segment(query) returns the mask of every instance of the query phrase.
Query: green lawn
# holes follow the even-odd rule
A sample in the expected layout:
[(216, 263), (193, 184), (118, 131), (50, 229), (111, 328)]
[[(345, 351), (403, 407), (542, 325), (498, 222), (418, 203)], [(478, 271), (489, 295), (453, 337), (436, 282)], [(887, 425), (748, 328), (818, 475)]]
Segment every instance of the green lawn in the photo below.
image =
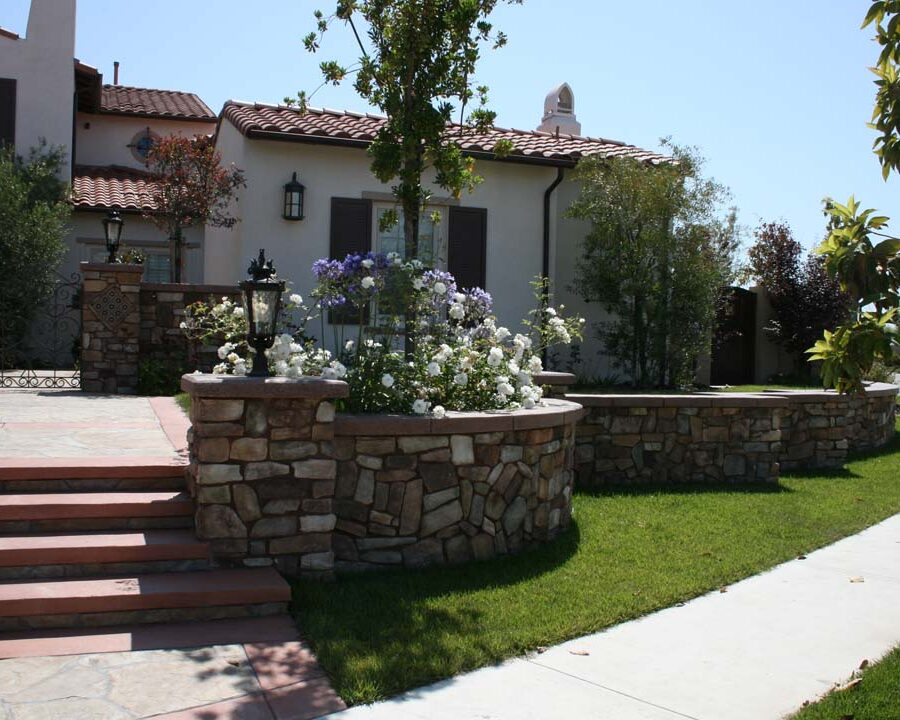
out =
[(874, 665), (862, 671), (859, 684), (851, 688), (832, 692), (820, 701), (808, 706), (793, 716), (792, 720), (840, 720), (848, 718), (852, 720), (900, 720), (900, 647)]
[(575, 494), (575, 526), (556, 542), (516, 557), (459, 567), (342, 578), (336, 583), (298, 581), (295, 586), (295, 610), (305, 637), (309, 639), (342, 698), (353, 704), (371, 701), (534, 649), (604, 628), (726, 585), (860, 530), (900, 510), (900, 439), (899, 435), (888, 450), (851, 462), (845, 471), (828, 474), (799, 473), (786, 476), (777, 487), (732, 487), (674, 488)]

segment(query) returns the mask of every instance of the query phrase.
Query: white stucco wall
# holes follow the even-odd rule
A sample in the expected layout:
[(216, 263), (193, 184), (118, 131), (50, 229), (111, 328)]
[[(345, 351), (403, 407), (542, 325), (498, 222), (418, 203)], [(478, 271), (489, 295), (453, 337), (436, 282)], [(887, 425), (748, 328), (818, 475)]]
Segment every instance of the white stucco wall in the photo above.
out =
[(76, 117), (76, 140), (75, 147), (76, 163), (84, 165), (116, 165), (144, 169), (144, 163), (136, 159), (128, 145), (132, 143), (135, 136), (148, 128), (159, 136), (174, 135), (193, 137), (198, 134), (207, 135), (213, 133), (215, 124), (186, 121), (175, 121), (162, 119), (101, 114), (78, 113)]
[[(290, 280), (301, 293), (307, 293), (313, 285), (312, 265), (315, 260), (328, 256), (331, 197), (360, 198), (365, 193), (390, 193), (390, 187), (379, 182), (369, 171), (370, 160), (363, 150), (311, 144), (244, 139), (228, 121), (223, 121), (217, 144), (225, 162), (233, 161), (246, 171), (247, 188), (242, 191), (238, 206), (241, 223), (233, 230), (207, 229), (204, 281), (210, 283), (233, 283), (245, 277), (248, 260), (263, 246), (274, 261), (280, 276)], [(529, 281), (542, 271), (542, 210), (543, 192), (556, 176), (556, 168), (484, 161), (478, 163), (478, 172), (485, 178), (472, 195), (463, 194), (460, 205), (487, 208), (487, 252), (486, 289), (494, 296), (496, 312), (500, 321), (515, 330), (534, 304)], [(305, 220), (293, 222), (282, 219), (283, 187), (295, 170), (305, 187)], [(437, 197), (446, 196), (447, 192), (435, 186), (432, 193)], [(378, 225), (373, 221), (373, 235)]]
[(17, 154), (26, 155), (43, 137), (49, 144), (65, 147), (69, 153), (59, 176), (68, 179), (70, 172), (70, 158), (72, 139), (72, 113), (74, 92), (75, 0), (32, 0), (25, 38), (13, 39), (0, 35), (0, 77), (17, 79), (15, 146)]

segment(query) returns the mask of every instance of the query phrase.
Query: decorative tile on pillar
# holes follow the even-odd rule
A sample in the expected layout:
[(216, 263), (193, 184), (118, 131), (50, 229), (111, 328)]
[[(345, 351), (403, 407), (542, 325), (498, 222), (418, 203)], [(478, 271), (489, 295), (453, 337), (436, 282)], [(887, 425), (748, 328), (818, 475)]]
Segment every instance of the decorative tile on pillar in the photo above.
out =
[(109, 331), (115, 331), (133, 310), (132, 304), (117, 285), (111, 285), (90, 302), (89, 307)]

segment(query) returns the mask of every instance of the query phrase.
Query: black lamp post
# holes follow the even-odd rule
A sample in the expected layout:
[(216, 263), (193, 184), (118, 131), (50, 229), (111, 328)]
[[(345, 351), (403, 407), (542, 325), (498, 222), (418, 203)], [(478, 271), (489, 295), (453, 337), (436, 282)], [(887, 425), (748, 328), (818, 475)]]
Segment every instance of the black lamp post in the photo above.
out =
[(297, 174), (295, 171), (292, 176), (292, 180), (285, 184), (284, 189), (284, 201), (283, 216), (285, 220), (298, 221), (303, 219), (304, 194), (305, 188), (297, 179)]
[(276, 272), (271, 260), (266, 260), (264, 249), (260, 249), (258, 258), (252, 260), (248, 269), (249, 279), (240, 283), (248, 326), (248, 343), (256, 352), (249, 377), (269, 377), (269, 372), (265, 351), (273, 345), (276, 333), (277, 321), (281, 306), (282, 295), (285, 288), (285, 282), (277, 279)]
[(116, 263), (116, 256), (120, 243), (121, 234), (124, 222), (117, 211), (112, 210), (108, 214), (102, 221), (108, 255), (107, 262), (111, 264)]

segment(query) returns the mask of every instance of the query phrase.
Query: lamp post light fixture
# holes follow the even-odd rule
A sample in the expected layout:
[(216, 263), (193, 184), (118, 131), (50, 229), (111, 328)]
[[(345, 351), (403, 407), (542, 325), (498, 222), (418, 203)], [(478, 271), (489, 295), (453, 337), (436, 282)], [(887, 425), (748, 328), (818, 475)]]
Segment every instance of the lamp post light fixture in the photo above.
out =
[(303, 209), (304, 211), (304, 194), (305, 188), (297, 179), (297, 173), (293, 172), (292, 179), (284, 185), (284, 197), (283, 218), (292, 221), (304, 220)]
[(108, 254), (107, 262), (111, 264), (116, 263), (116, 256), (119, 248), (122, 230), (124, 221), (116, 210), (111, 210), (108, 214), (102, 221), (104, 232), (106, 247)]
[(252, 260), (248, 269), (250, 279), (240, 282), (246, 319), (248, 323), (247, 343), (256, 351), (249, 377), (269, 377), (269, 372), (265, 351), (273, 345), (276, 334), (278, 316), (281, 308), (282, 295), (285, 289), (285, 282), (278, 279), (272, 261), (266, 259), (264, 249), (260, 249), (258, 257)]

